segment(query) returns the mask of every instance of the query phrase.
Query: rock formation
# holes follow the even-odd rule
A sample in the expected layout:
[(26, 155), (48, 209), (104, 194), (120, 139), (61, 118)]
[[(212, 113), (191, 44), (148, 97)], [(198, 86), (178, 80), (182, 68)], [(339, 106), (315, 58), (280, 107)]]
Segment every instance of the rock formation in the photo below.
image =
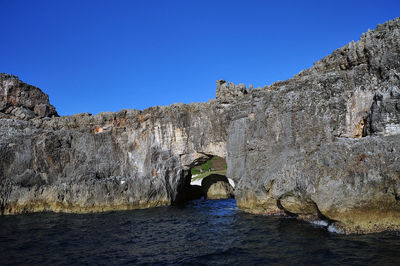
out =
[(228, 103), (236, 99), (236, 98), (244, 95), (247, 94), (247, 90), (244, 84), (242, 84), (236, 85), (231, 82), (228, 83), (224, 80), (218, 80), (217, 83), (216, 95), (216, 99), (220, 101), (220, 103)]
[[(10, 214), (48, 210), (70, 212), (86, 212), (125, 209), (144, 208), (169, 204), (186, 200), (186, 189), (190, 184), (190, 168), (207, 160), (212, 155), (226, 156), (226, 130), (229, 113), (214, 100), (203, 104), (176, 104), (166, 107), (153, 107), (144, 111), (130, 110), (123, 110), (117, 113), (81, 114), (64, 117), (43, 118), (39, 116), (21, 117), (5, 114), (0, 124), (0, 206), (2, 214)], [(14, 76), (2, 75), (6, 79), (11, 79), (24, 87), (28, 87)], [(0, 86), (0, 95), (5, 95), (6, 87)], [(22, 104), (20, 108), (29, 109)]]
[(400, 19), (397, 18), (363, 34), (358, 42), (352, 42), (319, 61), (312, 67), (289, 80), (276, 83), (262, 90), (257, 90), (241, 99), (239, 113), (230, 124), (228, 131), (227, 152), (228, 176), (239, 182), (234, 190), (238, 206), (245, 210), (255, 213), (280, 213), (284, 211), (303, 217), (313, 216), (328, 219), (338, 228), (345, 233), (358, 233), (378, 231), (389, 229), (400, 229), (400, 144), (399, 127), (400, 103), (398, 99), (400, 83)]
[(42, 118), (47, 117), (58, 116), (54, 106), (50, 105), (48, 96), (38, 88), (22, 82), (16, 76), (4, 74), (0, 74), (0, 86), (1, 90), (0, 97), (0, 118), (9, 118), (14, 117), (20, 119), (27, 120), (36, 117)]
[(228, 180), (225, 176), (217, 174), (211, 174), (203, 179), (201, 183), (201, 186), (206, 200), (207, 199), (224, 199), (233, 198), (234, 194), (234, 191)]
[(83, 212), (141, 208), (164, 205), (186, 200), (185, 190), (190, 184), (190, 168), (203, 162), (213, 155), (227, 157), (227, 176), (236, 181), (235, 197), (240, 208), (246, 211), (259, 214), (288, 214), (307, 219), (325, 219), (343, 233), (363, 233), (400, 229), (400, 17), (363, 34), (359, 41), (349, 43), (287, 81), (275, 83), (262, 89), (247, 90), (244, 85), (235, 85), (221, 80), (217, 82), (216, 99), (206, 103), (149, 108), (143, 111), (123, 110), (117, 113), (83, 114), (58, 118), (55, 109), (48, 102), (48, 97), (35, 87), (22, 83), (15, 76), (0, 75), (0, 205), (2, 214), (9, 214), (47, 210), (71, 212)]

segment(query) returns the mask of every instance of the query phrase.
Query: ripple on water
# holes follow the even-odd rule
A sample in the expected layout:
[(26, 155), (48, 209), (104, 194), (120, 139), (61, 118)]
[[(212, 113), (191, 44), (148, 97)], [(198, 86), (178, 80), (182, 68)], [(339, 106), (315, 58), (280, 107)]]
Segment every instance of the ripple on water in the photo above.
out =
[(399, 233), (394, 232), (357, 236), (348, 236), (330, 233), (333, 229), (322, 221), (312, 224), (292, 219), (275, 217), (257, 216), (241, 212), (236, 206), (235, 200), (198, 200), (179, 207), (163, 207), (144, 210), (124, 211), (82, 215), (76, 214), (61, 214), (47, 213), (0, 217), (0, 264), (99, 264), (140, 264), (144, 263), (167, 264), (322, 264), (387, 264), (396, 263), (400, 258), (400, 248)]

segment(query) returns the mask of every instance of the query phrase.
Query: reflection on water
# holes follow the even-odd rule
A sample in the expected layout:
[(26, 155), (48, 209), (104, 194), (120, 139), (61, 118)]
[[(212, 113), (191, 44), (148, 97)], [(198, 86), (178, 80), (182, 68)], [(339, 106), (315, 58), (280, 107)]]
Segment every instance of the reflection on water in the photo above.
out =
[(99, 264), (140, 264), (144, 263), (165, 264), (326, 264), (332, 265), (355, 264), (396, 264), (400, 258), (400, 245), (398, 233), (393, 232), (359, 236), (347, 236), (330, 233), (324, 228), (290, 218), (256, 216), (239, 211), (235, 206), (235, 200), (208, 201), (202, 200), (192, 202), (183, 207), (166, 207), (144, 210), (124, 211), (85, 215), (44, 213), (4, 217), (0, 217), (0, 264)]

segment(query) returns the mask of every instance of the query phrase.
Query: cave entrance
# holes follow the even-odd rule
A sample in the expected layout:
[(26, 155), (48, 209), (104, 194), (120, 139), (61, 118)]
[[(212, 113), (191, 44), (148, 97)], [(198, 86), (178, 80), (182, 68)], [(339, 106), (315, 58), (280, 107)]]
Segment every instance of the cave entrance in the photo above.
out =
[(208, 160), (193, 167), (190, 170), (191, 175), (190, 184), (186, 190), (186, 200), (205, 199), (226, 199), (234, 197), (234, 188), (235, 186), (234, 181), (226, 176), (227, 166), (226, 159), (218, 156), (210, 156)]

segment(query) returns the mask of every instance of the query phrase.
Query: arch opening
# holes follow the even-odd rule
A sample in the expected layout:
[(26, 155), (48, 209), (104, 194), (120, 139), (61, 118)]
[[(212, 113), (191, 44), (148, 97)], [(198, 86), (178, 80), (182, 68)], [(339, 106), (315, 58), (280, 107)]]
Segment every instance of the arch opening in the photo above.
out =
[(234, 197), (234, 189), (235, 185), (234, 181), (226, 176), (227, 170), (227, 166), (226, 159), (218, 156), (208, 155), (208, 159), (194, 163), (190, 169), (188, 176), (186, 180), (186, 185), (184, 189), (185, 201), (200, 199), (226, 199)]

